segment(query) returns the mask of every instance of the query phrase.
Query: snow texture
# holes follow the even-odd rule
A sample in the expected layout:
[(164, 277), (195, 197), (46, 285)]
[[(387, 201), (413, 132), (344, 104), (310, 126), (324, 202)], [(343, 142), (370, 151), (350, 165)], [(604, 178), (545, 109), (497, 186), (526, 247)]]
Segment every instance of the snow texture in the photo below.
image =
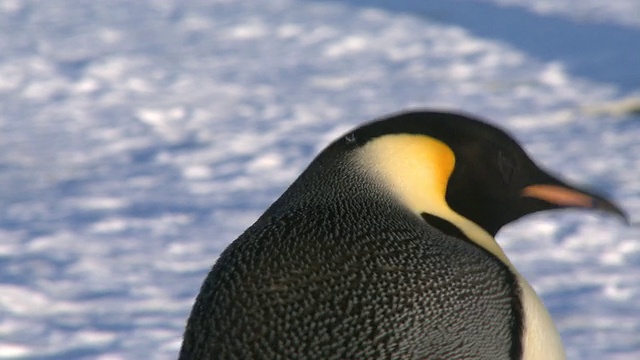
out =
[(552, 15), (557, 14), (568, 17), (576, 21), (587, 23), (597, 22), (618, 24), (636, 27), (640, 28), (640, 2), (633, 0), (617, 0), (613, 1), (591, 0), (565, 0), (561, 1), (549, 0), (481, 0), (508, 6), (518, 6), (527, 8), (544, 15)]
[[(511, 131), (538, 162), (571, 180), (599, 189), (621, 203), (636, 224), (627, 227), (610, 217), (575, 210), (533, 215), (505, 228), (497, 237), (507, 254), (543, 298), (559, 328), (570, 359), (640, 359), (640, 167), (640, 74), (637, 64), (640, 48), (632, 42), (640, 37), (636, 2), (599, 0), (569, 2), (533, 1), (453, 2), (400, 1), (389, 7), (377, 1), (233, 0), (156, 1), (0, 0), (0, 359), (176, 359), (187, 315), (197, 291), (218, 254), (281, 193), (327, 143), (356, 124), (399, 110), (420, 107), (461, 110), (481, 116)], [(557, 28), (590, 46), (546, 46), (556, 35), (536, 36), (536, 24), (548, 24), (551, 18)], [(588, 37), (606, 25), (612, 41)], [(486, 28), (482, 24), (515, 25), (522, 19), (522, 29)], [(524, 36), (516, 41), (508, 37), (512, 32)], [(425, 7), (424, 3), (440, 3), (438, 8)]]

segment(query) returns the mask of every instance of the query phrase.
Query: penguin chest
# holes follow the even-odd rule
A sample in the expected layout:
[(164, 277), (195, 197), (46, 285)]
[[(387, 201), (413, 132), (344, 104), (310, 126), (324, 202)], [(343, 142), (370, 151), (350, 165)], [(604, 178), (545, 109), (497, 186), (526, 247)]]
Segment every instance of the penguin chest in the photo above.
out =
[(560, 336), (547, 310), (538, 296), (530, 285), (521, 275), (517, 274), (517, 277), (521, 292), (521, 299), (524, 317), (524, 327), (522, 337), (523, 360), (560, 360), (565, 359), (565, 355)]

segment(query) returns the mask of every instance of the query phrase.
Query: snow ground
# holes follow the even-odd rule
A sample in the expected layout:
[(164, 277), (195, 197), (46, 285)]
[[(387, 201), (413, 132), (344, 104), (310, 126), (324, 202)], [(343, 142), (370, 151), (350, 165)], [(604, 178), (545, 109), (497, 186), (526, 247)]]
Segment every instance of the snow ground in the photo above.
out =
[(527, 8), (543, 15), (550, 15), (559, 14), (572, 19), (576, 21), (588, 23), (610, 23), (636, 27), (640, 27), (640, 2), (633, 0), (617, 0), (613, 1), (591, 0), (566, 0), (562, 1), (546, 0), (481, 0), (509, 6), (517, 6)]
[[(570, 359), (639, 359), (640, 355), (640, 127), (640, 73), (632, 60), (640, 54), (632, 45), (640, 30), (616, 1), (574, 2), (572, 14), (560, 6), (544, 13), (535, 6), (515, 9), (492, 2), (455, 1), (427, 9), (419, 1), (399, 1), (394, 8), (364, 1), (261, 0), (250, 2), (224, 0), (183, 2), (178, 0), (89, 2), (80, 0), (24, 1), (0, 0), (0, 359), (175, 359), (187, 315), (204, 276), (221, 250), (260, 214), (331, 139), (361, 122), (408, 107), (452, 108), (481, 115), (510, 130), (539, 162), (574, 181), (602, 190), (621, 203), (637, 224), (627, 228), (612, 218), (575, 211), (534, 215), (508, 227), (498, 237), (509, 256), (540, 294), (560, 328)], [(569, 47), (533, 36), (536, 22), (547, 26), (550, 20), (562, 33), (592, 46)], [(510, 38), (508, 29), (482, 27), (486, 24), (524, 23), (520, 38)], [(607, 23), (589, 15), (573, 21), (576, 13), (587, 12), (597, 4)], [(607, 38), (590, 41), (589, 35), (606, 27)]]

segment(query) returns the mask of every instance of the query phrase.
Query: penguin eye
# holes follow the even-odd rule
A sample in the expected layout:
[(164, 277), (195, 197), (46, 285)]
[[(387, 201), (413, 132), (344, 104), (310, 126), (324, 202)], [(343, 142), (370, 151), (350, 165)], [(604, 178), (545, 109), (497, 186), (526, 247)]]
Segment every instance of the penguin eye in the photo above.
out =
[(502, 178), (505, 184), (509, 184), (512, 180), (515, 168), (515, 164), (513, 160), (509, 157), (505, 155), (502, 151), (498, 151), (498, 168), (502, 176)]

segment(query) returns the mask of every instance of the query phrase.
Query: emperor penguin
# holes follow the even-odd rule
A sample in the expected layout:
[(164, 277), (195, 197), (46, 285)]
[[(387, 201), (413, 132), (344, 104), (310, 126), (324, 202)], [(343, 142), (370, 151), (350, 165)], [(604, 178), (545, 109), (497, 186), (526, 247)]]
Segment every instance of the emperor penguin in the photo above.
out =
[(201, 288), (189, 317), (179, 359), (557, 359), (565, 358), (561, 340), (549, 314), (529, 283), (521, 276), (494, 238), (500, 227), (533, 212), (568, 207), (598, 209), (624, 217), (622, 209), (605, 198), (562, 181), (536, 165), (514, 139), (501, 129), (466, 114), (416, 110), (395, 114), (360, 126), (329, 144), (275, 202), (220, 255)]

